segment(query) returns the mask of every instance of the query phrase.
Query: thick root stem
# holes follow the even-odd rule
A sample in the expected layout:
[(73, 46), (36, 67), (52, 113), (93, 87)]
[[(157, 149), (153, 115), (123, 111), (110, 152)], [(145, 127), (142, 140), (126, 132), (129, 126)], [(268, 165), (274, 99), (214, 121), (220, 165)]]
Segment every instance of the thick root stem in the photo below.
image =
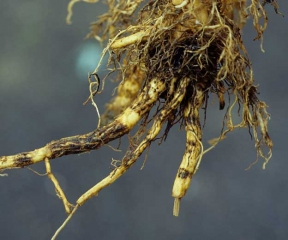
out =
[(0, 157), (0, 169), (4, 169), (24, 167), (42, 161), (46, 158), (53, 159), (66, 155), (82, 153), (97, 149), (111, 141), (120, 137), (129, 132), (134, 126), (152, 107), (158, 99), (160, 94), (164, 91), (165, 85), (163, 82), (157, 79), (152, 79), (142, 91), (132, 105), (125, 110), (121, 115), (108, 125), (84, 135), (78, 135), (57, 140), (50, 142), (44, 147), (30, 152), (26, 152), (10, 156), (6, 156)]
[(202, 147), (201, 141), (202, 135), (201, 127), (200, 122), (199, 110), (203, 103), (204, 97), (204, 93), (202, 89), (201, 90), (198, 84), (195, 88), (195, 95), (192, 99), (193, 103), (188, 103), (184, 111), (185, 126), (186, 134), (186, 147), (184, 155), (176, 176), (172, 191), (172, 196), (175, 198), (173, 212), (174, 217), (179, 215), (180, 201), (182, 197), (184, 197), (190, 185), (192, 177), (195, 173), (198, 167), (200, 159)]

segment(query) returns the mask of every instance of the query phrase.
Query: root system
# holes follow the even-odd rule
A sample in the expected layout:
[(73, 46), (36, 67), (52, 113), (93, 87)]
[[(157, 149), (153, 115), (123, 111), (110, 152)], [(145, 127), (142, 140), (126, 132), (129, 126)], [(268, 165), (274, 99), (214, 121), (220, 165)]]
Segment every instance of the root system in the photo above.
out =
[[(266, 110), (267, 105), (258, 99), (258, 92), (249, 58), (242, 40), (241, 31), (248, 17), (252, 18), (256, 34), (255, 40), (260, 40), (261, 49), (263, 37), (268, 21), (264, 6), (268, 3), (273, 5), (275, 12), (280, 14), (276, 1), (242, 0), (169, 0), (144, 1), (140, 0), (108, 0), (109, 11), (103, 15), (95, 22), (91, 24), (91, 32), (87, 35), (103, 42), (108, 39), (107, 47), (103, 50), (102, 59), (105, 54), (109, 55), (108, 68), (113, 72), (118, 71), (120, 80), (116, 97), (106, 106), (106, 111), (101, 117), (101, 123), (97, 129), (88, 134), (70, 137), (54, 141), (35, 151), (0, 158), (0, 169), (23, 167), (45, 160), (47, 173), (51, 173), (49, 160), (65, 155), (86, 152), (97, 149), (107, 143), (128, 133), (141, 121), (141, 125), (136, 133), (131, 139), (130, 145), (120, 164), (104, 179), (81, 196), (76, 203), (76, 208), (120, 177), (131, 167), (147, 147), (156, 139), (161, 129), (165, 129), (162, 139), (166, 138), (171, 128), (177, 123), (184, 127), (186, 132), (186, 147), (181, 164), (178, 170), (172, 192), (175, 202), (173, 213), (176, 217), (179, 213), (179, 203), (189, 187), (192, 177), (199, 167), (203, 154), (211, 149), (223, 139), (227, 133), (237, 128), (247, 128), (252, 130), (258, 155), (264, 159), (263, 169), (271, 157), (273, 144), (268, 133), (268, 126), (269, 115)], [(207, 104), (213, 95), (219, 100), (219, 110), (227, 111), (223, 120), (223, 129), (210, 148), (205, 150), (202, 144), (202, 124), (199, 111), (206, 111)], [(90, 76), (95, 76), (96, 81), (90, 81), (90, 95), (89, 100), (97, 107), (93, 97), (99, 93), (99, 80), (97, 73), (102, 60)], [(234, 124), (232, 111), (236, 105), (242, 119), (239, 124)], [(71, 23), (73, 5), (81, 0), (74, 0), (69, 4), (67, 22)], [(64, 193), (60, 195), (63, 200), (66, 211), (70, 214), (72, 205), (67, 202)], [(58, 193), (62, 191), (56, 179), (57, 184), (54, 183)], [(155, 112), (151, 110), (155, 104), (159, 104)], [(98, 0), (84, 0), (84, 2), (94, 3)], [(149, 122), (154, 124), (147, 130)], [(264, 153), (263, 146), (269, 150)]]

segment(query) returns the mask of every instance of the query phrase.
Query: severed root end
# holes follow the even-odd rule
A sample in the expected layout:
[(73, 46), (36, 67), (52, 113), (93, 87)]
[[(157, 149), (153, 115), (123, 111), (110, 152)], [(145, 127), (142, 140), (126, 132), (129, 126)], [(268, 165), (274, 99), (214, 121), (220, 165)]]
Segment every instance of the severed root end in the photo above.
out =
[(173, 212), (173, 216), (178, 217), (179, 216), (180, 206), (180, 202), (181, 198), (175, 198), (174, 201)]

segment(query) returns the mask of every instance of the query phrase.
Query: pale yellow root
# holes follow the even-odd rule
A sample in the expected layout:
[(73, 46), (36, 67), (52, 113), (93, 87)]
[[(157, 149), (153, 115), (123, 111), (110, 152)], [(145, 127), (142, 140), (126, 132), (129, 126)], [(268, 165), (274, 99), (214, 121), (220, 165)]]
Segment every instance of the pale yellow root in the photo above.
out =
[(51, 170), (50, 160), (47, 158), (45, 158), (44, 162), (45, 160), (46, 171), (49, 178), (52, 182), (54, 184), (57, 196), (63, 201), (64, 206), (65, 210), (68, 214), (71, 213), (71, 208), (73, 205), (69, 203), (58, 181), (54, 175)]
[(100, 0), (71, 0), (68, 5), (67, 8), (68, 13), (66, 19), (66, 23), (70, 25), (71, 23), (72, 25), (72, 23), (71, 19), (73, 14), (73, 10), (72, 10), (75, 3), (80, 2), (95, 3), (99, 1)]
[(141, 69), (140, 66), (137, 65), (129, 67), (124, 73), (125, 79), (122, 80), (117, 89), (117, 95), (107, 104), (106, 105), (106, 109), (104, 113), (101, 117), (101, 124), (104, 125), (112, 121), (127, 108), (131, 105), (132, 102), (136, 99), (138, 95), (146, 75)]
[(202, 136), (202, 132), (200, 123), (199, 110), (203, 103), (204, 98), (204, 94), (202, 90), (197, 88), (197, 85), (194, 90), (196, 91), (193, 103), (189, 103), (186, 107), (184, 111), (185, 122), (186, 126), (185, 128), (186, 132), (186, 147), (184, 155), (176, 176), (172, 190), (172, 195), (175, 199), (174, 201), (173, 216), (179, 216), (180, 201), (182, 197), (184, 197), (190, 185), (192, 177), (195, 173), (199, 165), (199, 161), (201, 160), (201, 151), (203, 151), (201, 141)]

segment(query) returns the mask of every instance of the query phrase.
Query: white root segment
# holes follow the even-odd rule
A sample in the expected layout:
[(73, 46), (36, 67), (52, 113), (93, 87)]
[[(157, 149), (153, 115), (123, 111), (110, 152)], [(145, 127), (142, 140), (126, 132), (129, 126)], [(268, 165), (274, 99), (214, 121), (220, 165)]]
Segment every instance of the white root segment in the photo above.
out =
[(182, 197), (184, 197), (190, 185), (192, 177), (195, 173), (199, 164), (197, 163), (200, 161), (201, 157), (202, 144), (201, 143), (202, 134), (201, 127), (200, 123), (199, 110), (203, 103), (204, 98), (204, 94), (202, 89), (197, 89), (196, 85), (193, 101), (187, 105), (184, 111), (186, 136), (186, 147), (184, 155), (176, 176), (173, 187), (172, 191), (172, 195), (175, 199), (174, 201), (173, 216), (179, 216), (180, 201)]

